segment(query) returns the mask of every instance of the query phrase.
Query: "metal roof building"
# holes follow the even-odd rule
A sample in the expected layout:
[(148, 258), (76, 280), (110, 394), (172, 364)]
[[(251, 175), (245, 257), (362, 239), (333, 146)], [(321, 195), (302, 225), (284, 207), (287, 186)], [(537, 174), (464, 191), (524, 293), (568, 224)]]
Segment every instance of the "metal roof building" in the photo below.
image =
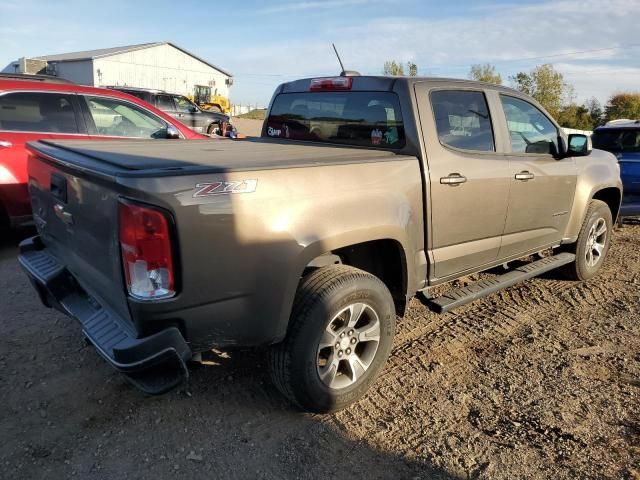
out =
[(94, 86), (126, 86), (159, 89), (179, 94), (193, 95), (195, 85), (209, 86), (220, 95), (229, 97), (229, 88), (232, 83), (232, 75), (223, 69), (170, 42), (156, 42), (141, 44), (20, 59), (8, 65), (3, 72), (36, 73), (46, 73), (58, 76), (80, 84)]

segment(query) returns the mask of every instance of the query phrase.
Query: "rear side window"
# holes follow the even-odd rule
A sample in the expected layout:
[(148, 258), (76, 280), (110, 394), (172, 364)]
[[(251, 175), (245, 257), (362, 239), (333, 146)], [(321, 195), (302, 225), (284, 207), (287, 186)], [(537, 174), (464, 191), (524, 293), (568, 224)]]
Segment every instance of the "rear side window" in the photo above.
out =
[(0, 130), (37, 132), (48, 133), (79, 133), (72, 101), (72, 96), (64, 94), (50, 93), (15, 92), (0, 96)]
[(157, 104), (157, 108), (164, 111), (171, 111), (175, 110), (174, 102), (172, 97), (168, 95), (158, 95), (156, 100)]
[(482, 92), (466, 91), (433, 91), (430, 96), (435, 119), (439, 141), (445, 145), (460, 149), (478, 151), (495, 151), (494, 139), (490, 115), (485, 97)]
[(523, 100), (505, 95), (500, 95), (510, 135), (512, 152), (517, 153), (546, 154), (553, 154), (558, 151), (558, 131), (554, 124), (535, 106)]
[(593, 147), (611, 152), (631, 152), (635, 153), (640, 152), (640, 128), (636, 129), (613, 129), (605, 128), (594, 132), (592, 136)]
[(399, 149), (405, 145), (405, 137), (402, 116), (397, 95), (390, 92), (307, 92), (280, 94), (274, 100), (266, 125), (266, 135), (275, 138), (312, 141), (391, 149)]

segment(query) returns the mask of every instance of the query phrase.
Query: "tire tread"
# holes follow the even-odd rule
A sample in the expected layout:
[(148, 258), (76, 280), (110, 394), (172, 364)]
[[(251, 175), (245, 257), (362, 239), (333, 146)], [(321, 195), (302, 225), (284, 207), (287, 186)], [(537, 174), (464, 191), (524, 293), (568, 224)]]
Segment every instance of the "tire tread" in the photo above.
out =
[(305, 409), (294, 392), (291, 376), (291, 363), (290, 352), (298, 332), (303, 326), (307, 317), (318, 300), (329, 296), (334, 290), (343, 288), (346, 284), (358, 279), (374, 279), (386, 290), (386, 285), (377, 277), (354, 267), (343, 265), (330, 265), (313, 271), (302, 279), (295, 296), (287, 335), (283, 341), (270, 349), (269, 360), (271, 379), (279, 391), (291, 402), (300, 409)]

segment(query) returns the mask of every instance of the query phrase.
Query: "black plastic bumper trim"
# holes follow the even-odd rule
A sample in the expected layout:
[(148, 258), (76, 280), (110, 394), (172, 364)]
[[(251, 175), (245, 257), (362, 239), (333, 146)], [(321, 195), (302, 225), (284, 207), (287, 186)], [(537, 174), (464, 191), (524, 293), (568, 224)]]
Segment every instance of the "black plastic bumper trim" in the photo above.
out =
[(40, 238), (36, 236), (23, 241), (20, 245), (19, 262), (25, 271), (44, 305), (56, 309), (77, 320), (81, 323), (85, 335), (101, 356), (117, 370), (123, 373), (131, 383), (144, 392), (152, 395), (164, 393), (188, 379), (188, 370), (185, 363), (192, 357), (190, 348), (178, 328), (170, 327), (147, 337), (137, 338), (130, 324), (109, 309), (103, 306), (82, 289), (71, 273), (58, 260), (48, 253)]

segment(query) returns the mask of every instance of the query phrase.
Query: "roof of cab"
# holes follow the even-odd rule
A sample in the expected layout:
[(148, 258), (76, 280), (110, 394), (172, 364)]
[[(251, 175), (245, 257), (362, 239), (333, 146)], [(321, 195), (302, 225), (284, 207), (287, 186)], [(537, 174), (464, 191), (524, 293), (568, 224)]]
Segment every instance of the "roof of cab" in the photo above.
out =
[[(349, 77), (354, 79), (350, 91), (392, 91), (396, 82), (404, 82), (409, 84), (424, 83), (444, 84), (449, 83), (453, 86), (457, 87), (476, 88), (488, 88), (521, 95), (523, 93), (505, 86), (490, 83), (471, 80), (439, 77), (397, 76), (362, 76), (357, 75)], [(287, 93), (309, 91), (309, 87), (311, 80), (319, 78), (331, 78), (338, 77), (338, 75), (330, 75), (323, 77), (313, 77), (296, 80), (284, 83), (280, 87), (282, 93)]]
[(640, 129), (640, 120), (622, 119), (618, 119), (616, 120), (612, 120), (608, 122), (604, 125), (596, 128), (595, 130), (618, 129)]

